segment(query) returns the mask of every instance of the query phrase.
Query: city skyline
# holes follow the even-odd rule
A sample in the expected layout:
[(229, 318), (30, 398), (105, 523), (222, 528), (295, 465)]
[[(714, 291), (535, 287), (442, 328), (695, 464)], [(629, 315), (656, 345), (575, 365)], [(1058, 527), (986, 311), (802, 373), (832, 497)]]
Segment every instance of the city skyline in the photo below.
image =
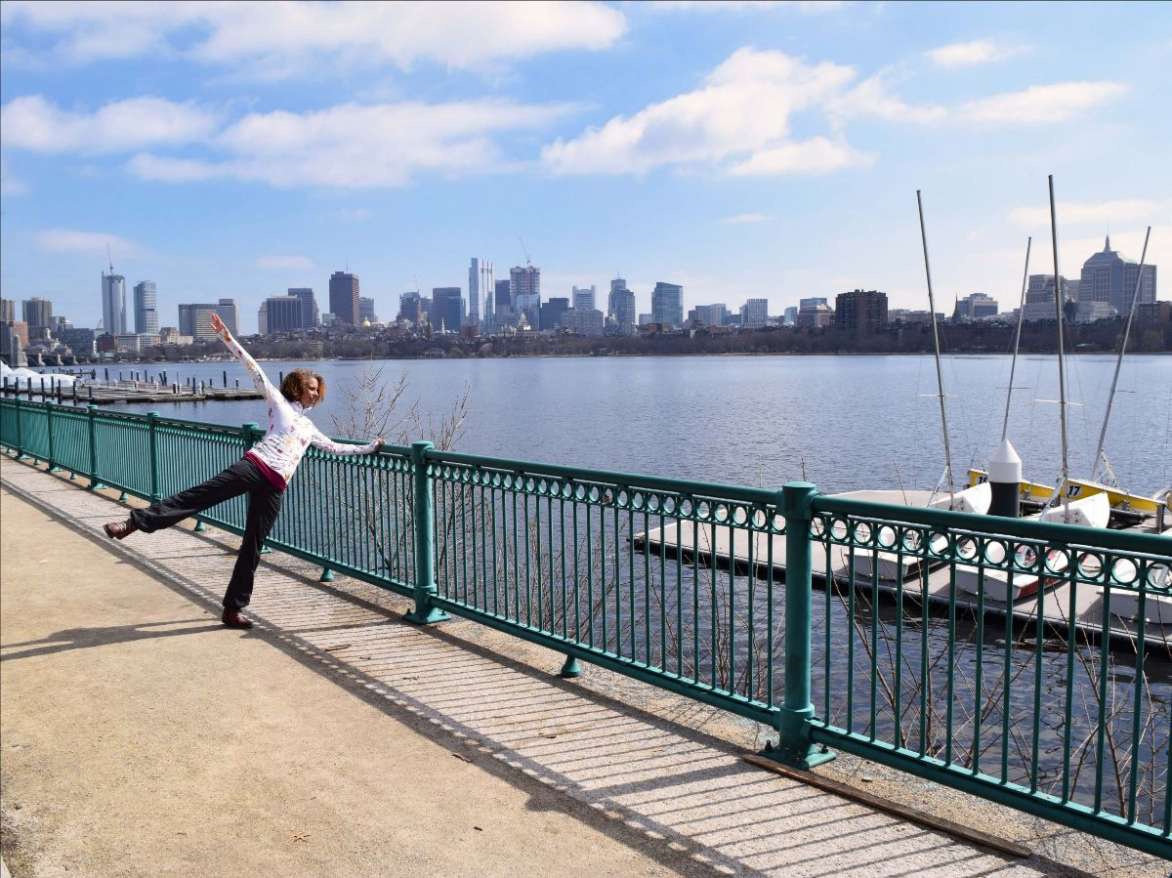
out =
[[(0, 289), (7, 299), (44, 297), (78, 325), (97, 325), (94, 280), (111, 259), (124, 280), (123, 299), (145, 278), (158, 284), (159, 324), (169, 326), (177, 303), (236, 298), (249, 332), (261, 302), (290, 288), (313, 287), (324, 304), (330, 272), (351, 269), (385, 320), (404, 290), (469, 285), (471, 255), (497, 265), (497, 277), (529, 262), (543, 267), (542, 296), (558, 298), (622, 275), (644, 314), (659, 280), (683, 285), (685, 311), (699, 304), (766, 298), (771, 315), (803, 299), (859, 288), (886, 290), (895, 308), (927, 308), (913, 190), (924, 189), (935, 284), (942, 301), (984, 292), (1010, 307), (1018, 295), (1026, 234), (1035, 235), (1031, 273), (1052, 273), (1044, 176), (1056, 174), (1062, 275), (1071, 278), (1108, 233), (1123, 257), (1138, 260), (1144, 224), (1154, 225), (1149, 263), (1172, 256), (1172, 186), (1162, 154), (1172, 132), (1160, 70), (1172, 64), (1172, 14), (1154, 3), (1119, 6), (1106, 18), (1081, 5), (1067, 8), (1060, 47), (1049, 40), (1052, 12), (1043, 6), (775, 5), (575, 5), (544, 8), (544, 31), (504, 5), (477, 7), (458, 17), (442, 6), (414, 6), (421, 37), (409, 48), (392, 39), (404, 12), (396, 7), (306, 8), (338, 25), (322, 38), (290, 24), (267, 34), (247, 4), (181, 10), (138, 3), (131, 41), (127, 22), (106, 7), (6, 3), (2, 141), (3, 203)], [(1105, 39), (1118, 48), (1109, 58), (1095, 50)]]

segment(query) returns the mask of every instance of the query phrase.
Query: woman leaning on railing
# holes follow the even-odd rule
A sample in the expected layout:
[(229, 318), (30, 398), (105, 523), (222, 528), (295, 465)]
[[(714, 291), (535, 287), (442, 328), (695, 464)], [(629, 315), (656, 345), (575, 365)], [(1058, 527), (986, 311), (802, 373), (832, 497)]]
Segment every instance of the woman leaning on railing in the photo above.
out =
[(250, 628), (253, 623), (240, 612), (249, 604), (260, 550), (279, 513), (283, 494), (310, 444), (340, 456), (374, 453), (383, 442), (382, 437), (362, 446), (335, 443), (317, 429), (305, 414), (325, 396), (326, 386), (323, 377), (307, 369), (296, 369), (284, 378), (278, 392), (255, 361), (232, 336), (218, 315), (212, 314), (212, 326), (235, 357), (241, 362), (268, 403), (268, 431), (239, 461), (211, 479), (143, 509), (133, 510), (125, 521), (105, 524), (104, 529), (109, 537), (120, 540), (139, 530), (149, 533), (171, 526), (188, 517), (238, 495), (249, 493), (246, 527), (230, 581), (223, 600), (222, 623), (231, 628)]

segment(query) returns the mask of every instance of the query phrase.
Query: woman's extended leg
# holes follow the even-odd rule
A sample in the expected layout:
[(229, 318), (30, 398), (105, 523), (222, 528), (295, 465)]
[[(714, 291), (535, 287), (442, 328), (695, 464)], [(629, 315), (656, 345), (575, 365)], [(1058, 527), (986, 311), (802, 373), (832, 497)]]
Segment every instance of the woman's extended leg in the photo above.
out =
[(120, 539), (134, 530), (142, 530), (148, 533), (171, 526), (188, 517), (226, 500), (244, 493), (255, 486), (257, 479), (255, 468), (247, 461), (241, 460), (207, 481), (160, 501), (145, 509), (132, 510), (125, 526), (107, 525), (106, 530), (109, 535)]

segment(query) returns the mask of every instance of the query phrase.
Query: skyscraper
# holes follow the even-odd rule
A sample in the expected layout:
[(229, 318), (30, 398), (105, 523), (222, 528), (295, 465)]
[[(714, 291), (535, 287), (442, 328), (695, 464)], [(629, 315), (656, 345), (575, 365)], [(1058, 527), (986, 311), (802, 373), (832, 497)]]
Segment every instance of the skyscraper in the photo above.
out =
[(759, 298), (749, 298), (740, 309), (741, 326), (747, 328), (758, 328), (765, 327), (768, 323), (768, 300)]
[(13, 300), (0, 298), (0, 324), (10, 323), (15, 321), (15, 301)]
[[(1050, 320), (1056, 320), (1054, 285), (1054, 275), (1038, 274), (1029, 276), (1028, 284), (1023, 309), (1022, 319), (1027, 322)], [(1060, 285), (1063, 292), (1063, 302), (1068, 302), (1071, 298), (1067, 279), (1060, 276)]]
[(424, 320), (424, 313), (420, 291), (409, 291), (401, 294), (398, 318), (409, 321), (417, 329)]
[(159, 325), (157, 309), (157, 289), (154, 281), (141, 281), (133, 287), (133, 294), (135, 325), (135, 332), (140, 334), (145, 333), (158, 333)]
[(511, 280), (502, 279), (494, 281), (494, 297), (496, 309), (498, 313), (503, 309), (506, 312), (511, 312), (512, 308), (511, 289)]
[(371, 297), (360, 297), (359, 302), (359, 311), (360, 325), (373, 324), (378, 323), (378, 318), (375, 310), (374, 299)]
[(41, 338), (41, 329), (50, 329), (53, 323), (52, 314), (52, 303), (48, 300), (37, 296), (22, 302), (22, 319), (27, 324), (31, 335), (35, 338)]
[(214, 309), (223, 321), (232, 335), (238, 335), (238, 307), (236, 301), (231, 298), (220, 298)]
[(433, 289), (431, 317), (432, 329), (453, 332), (459, 332), (464, 320), (465, 304), (460, 287), (438, 287)]
[(1091, 256), (1083, 265), (1077, 297), (1080, 302), (1107, 302), (1120, 315), (1126, 316), (1131, 307), (1131, 298), (1135, 296), (1137, 305), (1156, 301), (1156, 265), (1143, 266), (1143, 276), (1136, 295), (1136, 282), (1140, 275), (1140, 267), (1137, 263), (1123, 259), (1118, 252), (1111, 249), (1109, 236), (1107, 235), (1104, 250)]
[(861, 335), (878, 333), (886, 326), (888, 319), (888, 303), (886, 294), (881, 291), (856, 289), (852, 291), (838, 294), (836, 298), (835, 317), (835, 324), (838, 329)]
[(468, 273), (469, 282), (468, 287), (468, 322), (473, 325), (477, 325), (479, 321), (480, 279), (480, 263), (478, 258), (472, 257), (470, 261)]
[(540, 270), (537, 266), (528, 265), (523, 267), (515, 266), (510, 269), (510, 295), (514, 312), (525, 314), (531, 327), (536, 327), (540, 325), (540, 306), (541, 302), (540, 287)]
[(652, 308), (653, 322), (668, 326), (679, 327), (683, 325), (684, 319), (682, 292), (683, 286), (664, 282), (657, 282), (652, 294)]
[(329, 296), (330, 312), (334, 315), (337, 322), (359, 325), (360, 321), (359, 291), (360, 289), (358, 276), (350, 273), (338, 271), (332, 274), (329, 280)]
[(319, 309), (315, 299), (313, 288), (288, 288), (288, 295), (298, 297), (302, 304), (301, 315), (301, 329), (314, 329), (319, 325), (320, 321)]
[(637, 316), (634, 293), (627, 288), (625, 278), (614, 278), (610, 284), (610, 291), (608, 297), (608, 307), (607, 316), (613, 320), (621, 334), (633, 334), (637, 324)]
[(592, 285), (588, 287), (579, 288), (572, 285), (572, 308), (576, 310), (595, 310), (595, 303), (596, 287)]
[(265, 300), (264, 307), (266, 319), (266, 329), (267, 333), (294, 331), (301, 328), (302, 312), (302, 302), (297, 296), (283, 296), (271, 297)]
[(192, 303), (178, 305), (178, 327), (180, 336), (189, 336), (195, 339), (211, 340), (218, 337), (211, 325), (211, 316), (220, 312), (217, 304), (203, 303)]
[(125, 334), (127, 329), (125, 294), (125, 277), (114, 273), (111, 265), (109, 274), (103, 271), (102, 276), (102, 323), (104, 332), (113, 335)]

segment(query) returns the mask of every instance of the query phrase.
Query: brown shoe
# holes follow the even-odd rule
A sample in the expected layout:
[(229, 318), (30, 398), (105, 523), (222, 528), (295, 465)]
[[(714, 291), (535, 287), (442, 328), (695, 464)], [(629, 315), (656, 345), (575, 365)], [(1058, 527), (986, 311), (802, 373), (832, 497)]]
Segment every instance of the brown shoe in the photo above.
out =
[(243, 615), (237, 610), (225, 608), (222, 614), (221, 621), (227, 627), (234, 629), (250, 629), (253, 625), (253, 621)]
[(139, 529), (131, 517), (126, 520), (121, 522), (106, 523), (103, 527), (104, 531), (109, 538), (121, 540)]

